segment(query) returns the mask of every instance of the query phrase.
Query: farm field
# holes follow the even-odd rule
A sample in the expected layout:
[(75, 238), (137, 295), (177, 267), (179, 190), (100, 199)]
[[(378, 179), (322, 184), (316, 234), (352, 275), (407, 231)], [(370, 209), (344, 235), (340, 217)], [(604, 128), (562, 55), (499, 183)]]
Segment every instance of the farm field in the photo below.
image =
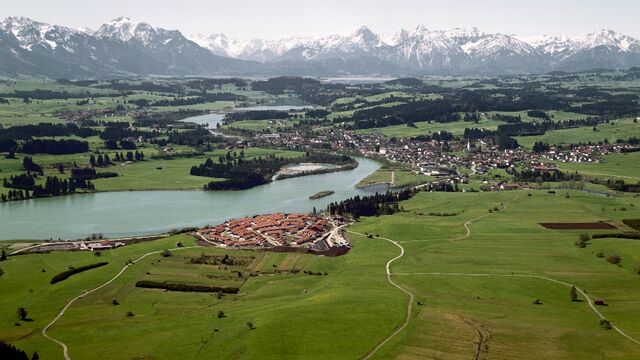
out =
[[(576, 285), (595, 298), (603, 298), (609, 306), (597, 307), (609, 321), (636, 339), (640, 336), (637, 278), (634, 268), (640, 257), (640, 242), (608, 238), (591, 240), (585, 249), (573, 245), (579, 233), (611, 233), (629, 230), (620, 220), (640, 217), (640, 199), (627, 196), (605, 197), (570, 191), (568, 197), (537, 191), (526, 192), (464, 193), (420, 193), (402, 204), (406, 211), (394, 215), (360, 219), (347, 233), (354, 250), (338, 258), (315, 257), (310, 255), (199, 248), (176, 249), (169, 258), (155, 253), (136, 263), (110, 285), (75, 302), (49, 331), (50, 336), (66, 342), (74, 359), (90, 358), (97, 350), (109, 358), (151, 357), (161, 359), (189, 356), (252, 359), (295, 357), (352, 359), (362, 357), (405, 321), (407, 295), (386, 282), (385, 264), (400, 254), (400, 249), (386, 239), (392, 239), (404, 249), (404, 255), (391, 263), (392, 280), (414, 295), (408, 327), (374, 353), (372, 358), (417, 358), (436, 359), (473, 357), (479, 332), (488, 337), (488, 358), (530, 358), (633, 359), (640, 356), (640, 347), (613, 330), (605, 330), (586, 302), (570, 302), (568, 286), (529, 276), (539, 276)], [(47, 358), (62, 359), (61, 347), (41, 337), (40, 329), (53, 318), (67, 300), (113, 277), (127, 262), (149, 252), (173, 248), (178, 241), (187, 247), (196, 245), (192, 237), (181, 235), (106, 251), (99, 258), (90, 253), (54, 253), (12, 257), (0, 265), (4, 272), (0, 284), (11, 295), (0, 298), (0, 337)], [(214, 293), (185, 293), (134, 287), (138, 280), (166, 281), (218, 286), (240, 286), (240, 294), (219, 297)], [(614, 230), (549, 230), (538, 224), (545, 222), (594, 222), (605, 220), (619, 228)], [(107, 260), (109, 265), (75, 275), (59, 284), (49, 285), (50, 277), (70, 266), (84, 265)], [(32, 321), (16, 323), (15, 308), (25, 306)], [(618, 254), (623, 261), (614, 266), (595, 254)], [(214, 259), (213, 264), (191, 264), (191, 259)], [(235, 265), (219, 264), (226, 254)], [(452, 216), (436, 216), (429, 213), (456, 213)], [(316, 340), (320, 335), (333, 346)], [(314, 323), (314, 332), (308, 332), (308, 323)], [(306, 275), (307, 270), (323, 275)], [(217, 318), (218, 311), (223, 311), (225, 317)], [(249, 331), (247, 321), (256, 328)]]

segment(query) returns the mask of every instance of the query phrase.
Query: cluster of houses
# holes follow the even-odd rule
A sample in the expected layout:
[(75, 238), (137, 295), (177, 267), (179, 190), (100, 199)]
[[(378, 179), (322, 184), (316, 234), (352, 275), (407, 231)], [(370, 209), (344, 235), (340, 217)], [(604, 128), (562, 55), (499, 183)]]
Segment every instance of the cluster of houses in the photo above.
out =
[(309, 245), (327, 235), (333, 228), (335, 222), (323, 217), (306, 214), (290, 214), (276, 213), (278, 214), (263, 215), (247, 218), (231, 220), (211, 228), (202, 229), (195, 232), (196, 237), (208, 243), (223, 247), (265, 247), (279, 247), (283, 246), (294, 247)]

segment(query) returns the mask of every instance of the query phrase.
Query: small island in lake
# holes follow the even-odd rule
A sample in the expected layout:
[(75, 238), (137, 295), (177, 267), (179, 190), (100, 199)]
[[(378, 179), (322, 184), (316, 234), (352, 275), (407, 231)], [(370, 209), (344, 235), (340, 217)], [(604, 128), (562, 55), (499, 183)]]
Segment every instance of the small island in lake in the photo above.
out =
[(322, 191), (310, 196), (309, 195), (309, 199), (313, 200), (322, 198), (328, 196), (332, 195), (336, 192), (332, 191)]

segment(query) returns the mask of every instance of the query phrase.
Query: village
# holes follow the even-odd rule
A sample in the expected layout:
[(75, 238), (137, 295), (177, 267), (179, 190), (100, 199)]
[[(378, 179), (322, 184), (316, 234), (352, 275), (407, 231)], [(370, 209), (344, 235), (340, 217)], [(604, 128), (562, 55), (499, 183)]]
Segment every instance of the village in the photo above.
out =
[(193, 233), (196, 238), (206, 244), (227, 248), (307, 248), (319, 251), (323, 251), (335, 247), (351, 247), (340, 233), (342, 227), (349, 224), (348, 219), (340, 216), (334, 216), (328, 217), (310, 214), (293, 214), (275, 213), (277, 214), (263, 215), (231, 220), (219, 225), (198, 230)]

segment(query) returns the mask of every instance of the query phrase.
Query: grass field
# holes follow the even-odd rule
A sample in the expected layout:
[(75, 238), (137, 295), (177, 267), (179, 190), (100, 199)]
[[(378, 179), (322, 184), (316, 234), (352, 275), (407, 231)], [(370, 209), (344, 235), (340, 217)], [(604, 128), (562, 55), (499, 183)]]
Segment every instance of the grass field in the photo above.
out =
[[(98, 170), (98, 172), (117, 172), (119, 176), (111, 178), (97, 179), (92, 181), (98, 191), (158, 190), (188, 190), (201, 189), (205, 183), (215, 180), (210, 178), (191, 176), (190, 172), (191, 166), (196, 166), (203, 162), (209, 157), (215, 160), (220, 156), (226, 154), (227, 150), (215, 150), (199, 156), (179, 157), (172, 159), (153, 159), (152, 155), (158, 155), (159, 151), (154, 148), (140, 148), (146, 154), (146, 160), (137, 162), (123, 163)], [(70, 170), (61, 175), (55, 165), (63, 164), (69, 169), (75, 161), (80, 166), (88, 166), (90, 153), (85, 154), (63, 155), (56, 156), (50, 155), (33, 155), (34, 161), (45, 168), (45, 175), (53, 175), (65, 178), (70, 176)], [(18, 154), (16, 159), (8, 159), (0, 158), (0, 178), (8, 177), (12, 175), (17, 175), (23, 172), (22, 163), (22, 154)], [(273, 154), (282, 157), (295, 157), (301, 155), (299, 152), (256, 148), (245, 149), (245, 158), (251, 158)], [(0, 185), (0, 193), (9, 191)], [(176, 150), (187, 151), (188, 149), (176, 148)], [(43, 183), (45, 177), (38, 180)]]
[(357, 132), (365, 134), (375, 132), (380, 133), (388, 137), (409, 137), (421, 135), (427, 135), (439, 131), (446, 131), (454, 134), (455, 135), (463, 135), (465, 128), (477, 127), (492, 130), (496, 130), (499, 124), (503, 124), (503, 122), (491, 120), (483, 120), (476, 124), (463, 121), (459, 121), (447, 123), (428, 122), (426, 121), (414, 123), (416, 127), (412, 127), (405, 125), (398, 125), (380, 128), (376, 128), (360, 130)]
[(559, 167), (563, 170), (579, 171), (579, 173), (593, 177), (605, 178), (610, 177), (621, 179), (629, 183), (636, 183), (640, 182), (640, 152), (633, 152), (635, 153), (611, 154), (606, 156), (598, 163), (558, 163)]
[(618, 139), (628, 139), (632, 137), (640, 137), (640, 124), (634, 123), (631, 118), (627, 118), (613, 121), (609, 124), (602, 124), (597, 127), (597, 131), (593, 131), (593, 127), (582, 127), (569, 129), (555, 130), (549, 131), (545, 134), (541, 136), (516, 137), (520, 145), (531, 148), (536, 141), (540, 141), (545, 142), (551, 145), (574, 143), (600, 142), (606, 139), (610, 142), (614, 142)]
[[(488, 335), (488, 358), (551, 359), (633, 359), (640, 356), (640, 346), (599, 325), (597, 317), (584, 302), (569, 301), (569, 288), (552, 282), (514, 275), (539, 275), (574, 284), (595, 297), (605, 299), (609, 306), (598, 308), (609, 320), (635, 338), (640, 337), (638, 279), (633, 267), (640, 259), (640, 241), (613, 239), (592, 240), (585, 249), (573, 245), (581, 230), (547, 230), (539, 222), (582, 222), (607, 220), (627, 231), (620, 219), (640, 217), (640, 199), (623, 196), (609, 198), (572, 191), (569, 198), (532, 190), (530, 197), (524, 192), (478, 193), (420, 193), (404, 204), (405, 213), (364, 219), (349, 229), (356, 232), (373, 234), (373, 239), (348, 233), (354, 247), (349, 254), (334, 259), (307, 255), (198, 248), (175, 251), (169, 259), (155, 254), (135, 264), (112, 284), (76, 302), (48, 333), (67, 344), (74, 359), (90, 358), (97, 352), (108, 358), (216, 358), (261, 359), (290, 358), (347, 359), (360, 358), (404, 321), (406, 295), (386, 282), (384, 263), (398, 255), (399, 248), (378, 236), (396, 240), (405, 250), (404, 256), (392, 263), (393, 280), (415, 295), (409, 326), (377, 352), (373, 358), (422, 359), (472, 358), (478, 336), (475, 326)], [(1, 265), (0, 285), (8, 295), (0, 298), (0, 336), (29, 351), (37, 350), (43, 358), (61, 359), (61, 348), (40, 336), (40, 328), (50, 321), (67, 300), (109, 279), (129, 260), (151, 251), (172, 248), (177, 240), (188, 246), (194, 245), (192, 238), (179, 236), (104, 252), (99, 259), (90, 253), (55, 253), (12, 257)], [(167, 280), (203, 284), (242, 284), (240, 294), (217, 298), (216, 294), (182, 293), (135, 288), (135, 282), (142, 279)], [(55, 285), (48, 284), (50, 277), (68, 267), (109, 260), (110, 265), (79, 274)], [(228, 255), (246, 259), (244, 265), (228, 268), (188, 263), (204, 253), (207, 257)], [(15, 308), (24, 305), (33, 321), (16, 324)], [(596, 256), (598, 252), (621, 255), (622, 262), (615, 266)], [(468, 235), (461, 224), (475, 219)], [(454, 216), (431, 216), (430, 212), (458, 213)], [(327, 275), (304, 275), (305, 269)], [(245, 323), (252, 322), (256, 328), (250, 331)], [(226, 318), (216, 318), (219, 310), (226, 314)], [(501, 210), (488, 214), (488, 209), (496, 207)], [(486, 274), (491, 276), (467, 276), (463, 274)], [(246, 278), (238, 280), (237, 271)]]
[[(555, 231), (543, 229), (538, 222), (587, 221), (610, 220), (616, 221), (640, 216), (638, 199), (629, 197), (607, 198), (572, 192), (569, 199), (536, 191), (529, 197), (526, 193), (422, 194), (403, 204), (407, 212), (398, 215), (366, 219), (351, 229), (358, 232), (375, 234), (398, 241), (407, 252), (392, 267), (395, 280), (427, 305), (414, 307), (410, 327), (383, 349), (377, 358), (420, 359), (472, 358), (478, 335), (465, 319), (480, 324), (490, 332), (488, 358), (553, 359), (579, 358), (586, 359), (606, 358), (631, 359), (640, 356), (640, 347), (616, 333), (600, 328), (597, 317), (584, 302), (569, 302), (569, 288), (537, 279), (510, 277), (511, 274), (540, 275), (575, 284), (595, 297), (604, 298), (609, 305), (600, 309), (608, 319), (635, 337), (640, 337), (640, 325), (632, 319), (640, 315), (640, 304), (632, 294), (638, 291), (638, 276), (634, 272), (635, 263), (640, 261), (640, 242), (608, 239), (592, 240), (588, 248), (580, 249), (573, 244), (580, 231)], [(487, 216), (472, 224), (470, 236), (466, 238), (462, 223), (487, 214), (487, 209), (504, 204), (506, 209)], [(612, 265), (594, 255), (599, 252), (619, 254), (623, 259), (620, 266)], [(420, 216), (415, 213), (433, 212), (463, 212), (452, 217)], [(494, 277), (427, 275), (422, 273), (496, 274)], [(624, 205), (630, 210), (624, 212), (614, 211)], [(542, 300), (542, 305), (533, 305), (535, 298)]]

